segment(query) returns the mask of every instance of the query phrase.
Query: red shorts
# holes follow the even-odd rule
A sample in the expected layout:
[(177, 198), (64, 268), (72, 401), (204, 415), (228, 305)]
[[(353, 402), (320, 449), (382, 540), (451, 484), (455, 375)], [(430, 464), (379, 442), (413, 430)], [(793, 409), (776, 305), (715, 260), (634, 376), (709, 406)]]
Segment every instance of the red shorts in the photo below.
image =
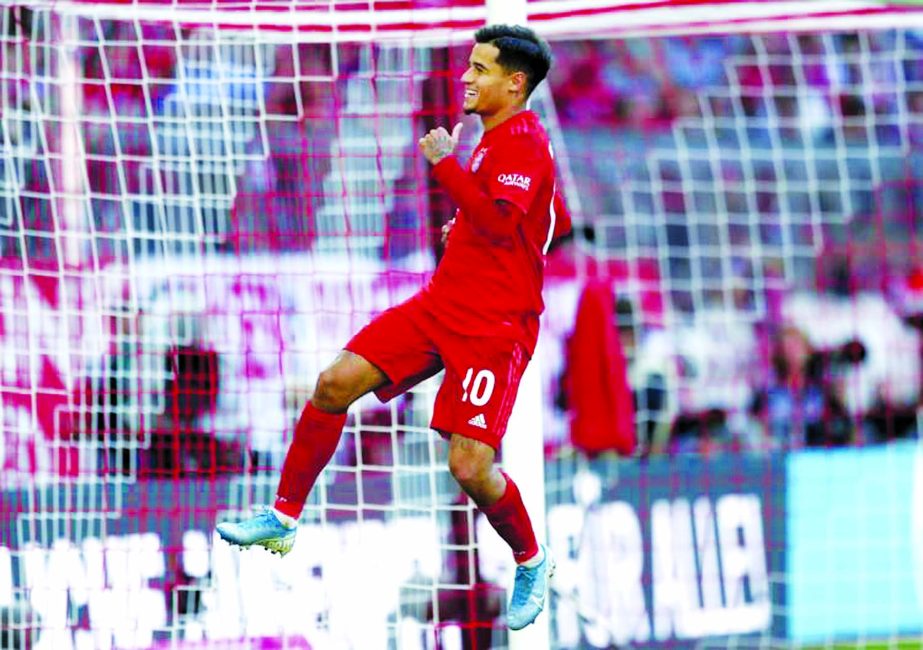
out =
[(391, 382), (375, 392), (381, 402), (386, 402), (445, 368), (446, 372), (435, 401), (431, 427), (446, 437), (454, 433), (483, 442), (497, 450), (505, 432), (521, 378), (530, 357), (522, 343), (509, 338), (466, 337), (448, 329), (437, 321), (424, 305), (425, 298), (418, 295), (380, 314), (350, 340), (345, 349), (362, 357), (380, 369)]

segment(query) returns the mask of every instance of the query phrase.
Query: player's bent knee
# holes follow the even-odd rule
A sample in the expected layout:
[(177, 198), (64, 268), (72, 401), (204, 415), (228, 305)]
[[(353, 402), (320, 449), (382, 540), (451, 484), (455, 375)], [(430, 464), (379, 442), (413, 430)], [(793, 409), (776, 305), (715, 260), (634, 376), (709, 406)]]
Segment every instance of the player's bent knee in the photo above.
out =
[(344, 412), (357, 397), (352, 396), (352, 386), (348, 376), (334, 368), (328, 368), (321, 372), (318, 378), (315, 389), (311, 399), (315, 407), (328, 412)]
[(469, 464), (464, 459), (460, 459), (458, 456), (450, 455), (449, 458), (449, 469), (451, 474), (460, 484), (464, 484), (465, 482), (470, 480), (473, 474)]
[(473, 455), (460, 452), (455, 452), (449, 454), (449, 471), (461, 486), (475, 485), (488, 479), (490, 475), (491, 468), (491, 464), (483, 462), (483, 460)]
[(330, 412), (344, 412), (355, 401), (370, 391), (379, 387), (387, 381), (387, 377), (373, 365), (361, 357), (344, 350), (332, 364), (320, 373), (312, 398), (312, 402), (316, 408)]

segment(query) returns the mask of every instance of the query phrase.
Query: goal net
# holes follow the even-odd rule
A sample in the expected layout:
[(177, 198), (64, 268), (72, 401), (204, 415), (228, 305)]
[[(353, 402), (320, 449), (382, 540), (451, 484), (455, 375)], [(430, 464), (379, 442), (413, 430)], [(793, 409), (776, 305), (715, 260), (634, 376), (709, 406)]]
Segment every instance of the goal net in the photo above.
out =
[(354, 407), (339, 451), (308, 504), (297, 550), (280, 562), (211, 542), (215, 521), (246, 516), (256, 504), (270, 503), (293, 424), (319, 371), (371, 316), (416, 291), (434, 264), (433, 234), (446, 213), (431, 203), (426, 174), (414, 147), (421, 128), (456, 115), (445, 45), (434, 47), (330, 32), (333, 18), (321, 5), (282, 15), (269, 3), (243, 15), (240, 6), (172, 8), (164, 5), (4, 5), (2, 61), (2, 372), (3, 557), (0, 601), (20, 647), (147, 647), (167, 642), (193, 647), (258, 639), (294, 647), (429, 647), (449, 621), (466, 621), (466, 602), (453, 595), (474, 585), (470, 507), (448, 483), (443, 451), (428, 434), (430, 384), (383, 408), (370, 399)]
[[(385, 406), (364, 398), (352, 408), (341, 445), (308, 502), (295, 550), (281, 561), (256, 551), (238, 554), (212, 538), (213, 525), (271, 501), (293, 424), (319, 372), (369, 318), (418, 290), (439, 259), (439, 228), (452, 212), (415, 147), (421, 132), (460, 119), (460, 78), (474, 31), (488, 16), (483, 2), (180, 2), (3, 2), (0, 11), (0, 648), (256, 647), (337, 648), (488, 648), (512, 644), (502, 620), (509, 563), (447, 473), (444, 444), (427, 429), (435, 385), (429, 382)], [(552, 399), (579, 290), (590, 277), (613, 285), (642, 362), (635, 365), (637, 428), (644, 453), (710, 452), (719, 445), (759, 456), (807, 444), (754, 406), (772, 367), (772, 336), (763, 326), (779, 316), (838, 365), (846, 421), (861, 425), (880, 405), (881, 427), (854, 426), (856, 441), (898, 437), (920, 390), (919, 340), (906, 321), (922, 303), (920, 189), (923, 95), (919, 13), (878, 3), (668, 2), (648, 6), (586, 1), (529, 3), (530, 24), (552, 41), (559, 66), (533, 103), (549, 127), (577, 228), (574, 245), (548, 266), (546, 339), (540, 347), (546, 445), (559, 450), (568, 438)], [(711, 637), (719, 646), (784, 643), (793, 629), (814, 640), (837, 636), (779, 601), (793, 574), (773, 560), (777, 512), (765, 511), (768, 562), (763, 573), (748, 565), (735, 574), (746, 586), (736, 604), (698, 556), (694, 591), (658, 600), (656, 575), (629, 586), (594, 551), (614, 540), (641, 553), (651, 545), (591, 527), (603, 511), (572, 489), (586, 480), (586, 466), (548, 458), (548, 535), (565, 575), (552, 606), (552, 647), (688, 643)], [(604, 484), (673, 490), (666, 475), (605, 462), (590, 469)], [(892, 617), (852, 635), (897, 640), (911, 614), (890, 601)], [(848, 368), (856, 336), (863, 336), (871, 367)], [(647, 510), (654, 522), (678, 521), (691, 507)], [(756, 463), (754, 480), (773, 494), (771, 466)], [(742, 497), (720, 512), (749, 513), (753, 501)], [(460, 149), (465, 157), (478, 137), (472, 127)]]

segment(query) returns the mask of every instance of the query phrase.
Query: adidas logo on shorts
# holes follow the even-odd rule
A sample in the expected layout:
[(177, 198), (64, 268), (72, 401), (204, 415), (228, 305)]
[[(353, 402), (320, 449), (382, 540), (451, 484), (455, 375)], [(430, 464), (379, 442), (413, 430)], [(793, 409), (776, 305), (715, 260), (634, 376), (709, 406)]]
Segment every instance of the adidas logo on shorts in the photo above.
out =
[(475, 416), (471, 418), (468, 422), (468, 424), (482, 429), (487, 429), (486, 419), (483, 413)]

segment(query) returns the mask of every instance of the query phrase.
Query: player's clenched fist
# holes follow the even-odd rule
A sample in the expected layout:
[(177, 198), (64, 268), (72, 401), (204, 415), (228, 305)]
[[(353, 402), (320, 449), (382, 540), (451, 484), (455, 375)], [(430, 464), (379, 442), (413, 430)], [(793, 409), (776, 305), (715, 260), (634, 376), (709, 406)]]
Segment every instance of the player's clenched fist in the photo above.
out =
[(447, 223), (442, 226), (441, 231), (441, 242), (443, 245), (447, 244), (448, 239), (455, 224), (455, 218), (451, 218)]
[(458, 143), (461, 131), (463, 127), (462, 123), (457, 123), (450, 134), (442, 127), (431, 130), (419, 140), (419, 145), (420, 149), (428, 161), (432, 164), (436, 164), (446, 157), (452, 154)]

